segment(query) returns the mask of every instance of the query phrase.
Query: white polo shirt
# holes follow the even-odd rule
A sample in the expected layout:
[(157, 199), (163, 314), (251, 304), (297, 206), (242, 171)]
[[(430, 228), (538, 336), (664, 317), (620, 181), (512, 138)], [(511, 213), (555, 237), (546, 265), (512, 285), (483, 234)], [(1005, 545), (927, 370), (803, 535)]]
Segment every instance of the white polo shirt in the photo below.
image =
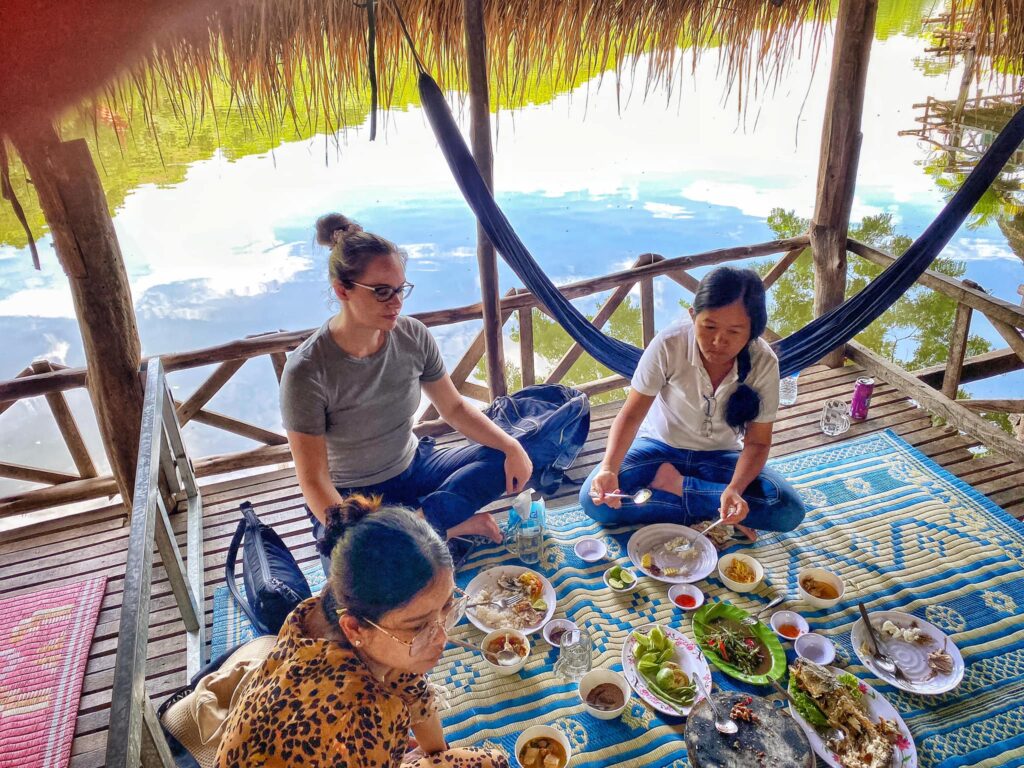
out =
[[(716, 391), (712, 387), (711, 381), (700, 358), (693, 323), (688, 317), (658, 333), (644, 352), (631, 382), (631, 387), (642, 394), (656, 398), (639, 432), (639, 436), (653, 438), (675, 447), (693, 450), (739, 450), (742, 446), (741, 436), (725, 422), (726, 403), (738, 385), (736, 363)], [(777, 357), (766, 341), (760, 338), (750, 344), (751, 370), (745, 381), (761, 396), (760, 412), (753, 422), (772, 423), (777, 416), (779, 394), (779, 366)]]

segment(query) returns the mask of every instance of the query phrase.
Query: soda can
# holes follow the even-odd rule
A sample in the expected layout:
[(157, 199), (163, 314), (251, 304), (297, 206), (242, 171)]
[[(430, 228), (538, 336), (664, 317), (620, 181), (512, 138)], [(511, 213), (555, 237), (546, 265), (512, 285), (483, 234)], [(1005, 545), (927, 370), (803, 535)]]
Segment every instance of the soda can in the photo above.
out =
[(857, 379), (850, 405), (849, 415), (852, 420), (862, 421), (867, 418), (872, 394), (874, 387), (874, 382), (873, 378), (866, 378), (862, 377)]

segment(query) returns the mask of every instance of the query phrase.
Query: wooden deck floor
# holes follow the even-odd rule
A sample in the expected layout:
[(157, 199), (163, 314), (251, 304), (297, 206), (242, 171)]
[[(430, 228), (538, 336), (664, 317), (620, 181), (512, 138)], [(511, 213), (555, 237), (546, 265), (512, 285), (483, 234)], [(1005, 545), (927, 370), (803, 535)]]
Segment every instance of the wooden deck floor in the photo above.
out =
[[(71, 764), (75, 768), (95, 768), (103, 765), (128, 531), (122, 509), (116, 505), (69, 519), (53, 521), (6, 535), (0, 545), (0, 599), (101, 574), (109, 578), (83, 686)], [(816, 424), (823, 400), (834, 397), (849, 398), (860, 369), (850, 366), (836, 370), (813, 368), (801, 374), (798, 404), (782, 410), (776, 428), (773, 455), (781, 455), (889, 428), (1018, 518), (1024, 517), (1024, 466), (995, 457), (975, 458), (971, 439), (950, 428), (933, 426), (931, 416), (887, 385), (876, 387), (869, 420), (854, 425), (846, 435), (831, 439), (821, 434)], [(237, 505), (243, 500), (251, 500), (264, 520), (274, 526), (303, 564), (316, 559), (297, 484), (292, 470), (279, 470), (204, 486), (205, 574), (205, 613), (208, 626), (212, 619), (213, 589), (222, 583), (227, 544), (238, 520)], [(156, 703), (185, 682), (183, 629), (162, 567), (154, 568), (147, 687)], [(590, 438), (570, 476), (577, 485), (564, 485), (548, 506), (557, 507), (574, 503), (578, 485), (601, 457), (609, 425), (619, 407), (616, 403), (594, 408)], [(184, 545), (184, 516), (175, 515), (180, 547)]]

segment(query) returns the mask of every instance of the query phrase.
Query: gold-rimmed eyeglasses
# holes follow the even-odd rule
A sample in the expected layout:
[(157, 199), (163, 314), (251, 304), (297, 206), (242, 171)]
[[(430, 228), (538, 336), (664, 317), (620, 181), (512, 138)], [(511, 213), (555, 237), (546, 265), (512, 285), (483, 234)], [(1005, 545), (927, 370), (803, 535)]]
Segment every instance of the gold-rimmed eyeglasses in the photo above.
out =
[(716, 405), (716, 398), (712, 395), (702, 395), (704, 402), (703, 410), (705, 418), (703, 424), (702, 431), (704, 438), (710, 438), (713, 433), (713, 422), (712, 417), (715, 411)]
[(421, 656), (438, 638), (442, 632), (447, 633), (455, 627), (465, 614), (469, 597), (460, 589), (456, 588), (453, 594), (453, 601), (440, 617), (431, 620), (415, 630), (408, 630), (414, 633), (412, 640), (405, 640), (398, 637), (387, 629), (368, 619), (361, 619), (365, 622), (397, 642), (409, 648), (410, 657)]

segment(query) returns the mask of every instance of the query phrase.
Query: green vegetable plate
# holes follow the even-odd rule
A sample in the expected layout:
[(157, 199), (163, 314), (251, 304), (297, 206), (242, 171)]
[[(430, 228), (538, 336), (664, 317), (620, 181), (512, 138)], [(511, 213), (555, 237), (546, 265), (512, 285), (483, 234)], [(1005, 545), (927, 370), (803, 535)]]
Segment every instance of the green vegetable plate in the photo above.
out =
[[(693, 614), (693, 631), (699, 647), (711, 663), (729, 676), (752, 685), (769, 685), (771, 681), (781, 679), (786, 669), (786, 656), (780, 642), (768, 626), (759, 622), (752, 627), (743, 627), (738, 623), (750, 614), (727, 601), (706, 604)], [(762, 652), (767, 652), (771, 662), (770, 667), (760, 673), (746, 672), (730, 656), (728, 642), (725, 648), (711, 646), (708, 641), (716, 636), (711, 625), (719, 624), (722, 619), (725, 623), (723, 628), (738, 636), (745, 630), (762, 646)], [(744, 647), (739, 652), (750, 653)], [(748, 649), (750, 643), (743, 643)], [(736, 640), (742, 642), (741, 636)]]

